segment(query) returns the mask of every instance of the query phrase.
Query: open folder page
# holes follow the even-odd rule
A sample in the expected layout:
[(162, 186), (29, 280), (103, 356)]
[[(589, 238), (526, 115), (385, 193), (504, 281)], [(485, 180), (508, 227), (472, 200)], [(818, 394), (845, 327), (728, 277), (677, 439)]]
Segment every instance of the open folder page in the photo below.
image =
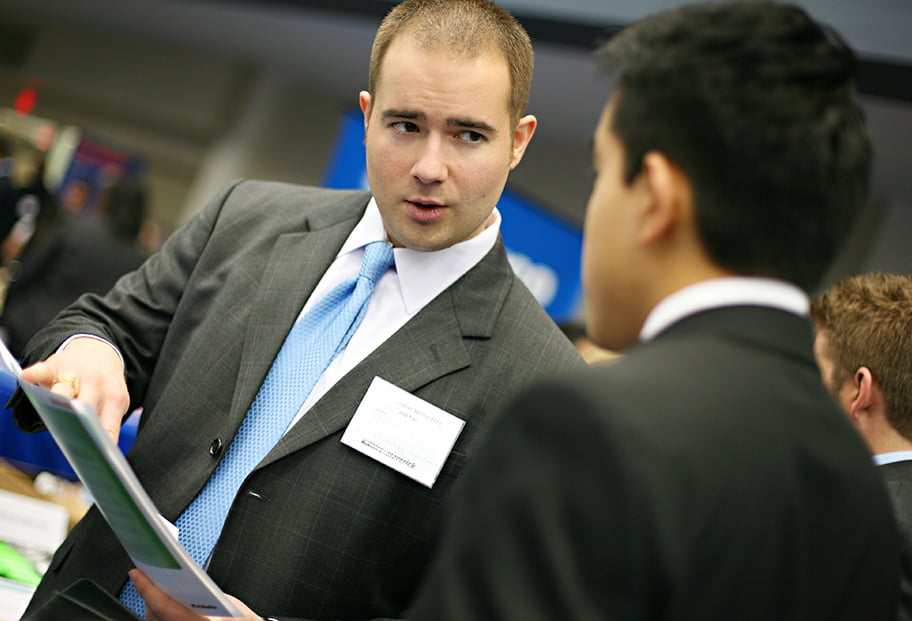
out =
[(189, 555), (172, 532), (173, 526), (160, 515), (121, 452), (101, 426), (97, 413), (85, 403), (64, 397), (21, 379), (21, 368), (4, 344), (0, 343), (0, 355), (4, 369), (16, 376), (19, 384), (116, 535), (135, 564), (175, 599), (203, 615), (237, 617), (243, 616), (237, 608)]

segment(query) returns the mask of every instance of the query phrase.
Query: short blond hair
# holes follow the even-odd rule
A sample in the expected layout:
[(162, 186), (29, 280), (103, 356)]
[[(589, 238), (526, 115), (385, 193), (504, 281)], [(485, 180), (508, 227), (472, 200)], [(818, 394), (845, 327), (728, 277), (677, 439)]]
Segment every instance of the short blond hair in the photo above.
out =
[(862, 366), (869, 368), (884, 397), (888, 422), (904, 437), (912, 441), (912, 275), (873, 272), (844, 279), (824, 291), (811, 303), (811, 316), (817, 330), (825, 333), (823, 354), (833, 363), (832, 376), (824, 379), (832, 387), (839, 386), (848, 379)]
[(472, 58), (491, 51), (501, 52), (508, 64), (511, 81), (509, 108), (512, 126), (516, 126), (527, 107), (534, 65), (533, 52), (530, 39), (526, 31), (511, 14), (488, 0), (406, 0), (392, 9), (383, 20), (374, 39), (369, 68), (369, 91), (374, 94), (379, 86), (382, 64), (390, 45), (396, 37), (408, 31), (423, 49), (443, 49), (463, 57)]

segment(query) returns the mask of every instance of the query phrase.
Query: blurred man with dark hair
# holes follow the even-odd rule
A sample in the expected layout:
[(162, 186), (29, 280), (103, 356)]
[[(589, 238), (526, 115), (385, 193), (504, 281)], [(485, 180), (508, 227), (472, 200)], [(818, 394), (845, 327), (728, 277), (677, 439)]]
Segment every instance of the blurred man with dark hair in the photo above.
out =
[(583, 270), (588, 331), (598, 346), (627, 351), (616, 363), (536, 384), (510, 403), (463, 478), (460, 501), (410, 618), (423, 621), (516, 619), (785, 620), (887, 620), (896, 615), (899, 536), (887, 495), (863, 443), (820, 382), (813, 355), (807, 291), (816, 286), (845, 239), (867, 195), (871, 152), (862, 112), (854, 97), (853, 54), (833, 31), (818, 24), (798, 7), (765, 2), (721, 2), (680, 7), (645, 18), (620, 32), (601, 49), (600, 59), (618, 80), (594, 134), (595, 181), (585, 220)]
[(912, 275), (876, 272), (847, 278), (829, 287), (811, 303), (811, 316), (817, 331), (815, 351), (823, 381), (866, 441), (887, 484), (904, 540), (904, 551), (900, 620), (912, 619)]

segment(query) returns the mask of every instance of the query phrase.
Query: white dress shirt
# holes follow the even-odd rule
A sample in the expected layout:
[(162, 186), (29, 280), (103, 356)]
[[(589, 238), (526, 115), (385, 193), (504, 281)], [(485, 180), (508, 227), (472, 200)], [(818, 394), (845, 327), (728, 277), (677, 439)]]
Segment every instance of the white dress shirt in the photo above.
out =
[(736, 276), (710, 279), (682, 288), (663, 299), (652, 310), (647, 317), (641, 329), (640, 340), (645, 342), (654, 338), (662, 331), (683, 318), (710, 309), (735, 306), (761, 306), (779, 309), (801, 316), (806, 316), (809, 311), (809, 298), (799, 287), (787, 282), (769, 278)]
[[(289, 426), (293, 426), (336, 382), (378, 347), (432, 300), (473, 267), (491, 250), (497, 239), (501, 218), (495, 207), (495, 221), (475, 237), (438, 251), (426, 252), (403, 248), (394, 248), (395, 269), (388, 270), (375, 285), (364, 319), (344, 350), (336, 357), (318, 380), (301, 409)], [(303, 308), (301, 316), (336, 285), (346, 279), (357, 275), (360, 270), (365, 245), (378, 240), (389, 241), (378, 208), (372, 197), (362, 218), (353, 230)]]

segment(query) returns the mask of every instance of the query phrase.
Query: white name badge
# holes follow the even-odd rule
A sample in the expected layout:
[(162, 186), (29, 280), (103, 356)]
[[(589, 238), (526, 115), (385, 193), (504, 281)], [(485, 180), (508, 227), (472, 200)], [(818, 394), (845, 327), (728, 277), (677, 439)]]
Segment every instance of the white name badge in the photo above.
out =
[(419, 482), (428, 487), (432, 487), (465, 422), (457, 417), (380, 378), (375, 377), (355, 413), (341, 439), (342, 443)]

